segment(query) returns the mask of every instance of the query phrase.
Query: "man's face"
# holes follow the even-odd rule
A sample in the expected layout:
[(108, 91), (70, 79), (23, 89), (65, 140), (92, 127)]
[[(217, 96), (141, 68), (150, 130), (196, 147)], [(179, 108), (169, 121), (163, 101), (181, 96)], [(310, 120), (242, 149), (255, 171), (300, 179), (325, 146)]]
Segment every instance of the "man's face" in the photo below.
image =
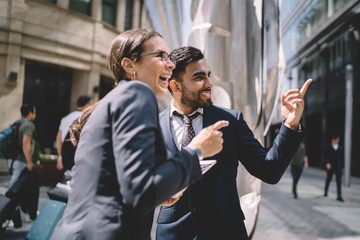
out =
[(181, 97), (180, 99), (182, 104), (194, 110), (200, 107), (204, 108), (212, 106), (211, 95), (211, 90), (213, 86), (209, 79), (211, 73), (204, 59), (192, 62), (185, 67), (185, 71), (182, 76), (181, 89)]
[(332, 144), (336, 144), (335, 145), (339, 144), (340, 139), (338, 136), (337, 138), (333, 138), (332, 140)]
[(34, 121), (36, 118), (36, 109), (34, 106), (33, 111), (34, 112), (30, 112), (31, 116), (30, 119), (31, 117), (31, 121)]

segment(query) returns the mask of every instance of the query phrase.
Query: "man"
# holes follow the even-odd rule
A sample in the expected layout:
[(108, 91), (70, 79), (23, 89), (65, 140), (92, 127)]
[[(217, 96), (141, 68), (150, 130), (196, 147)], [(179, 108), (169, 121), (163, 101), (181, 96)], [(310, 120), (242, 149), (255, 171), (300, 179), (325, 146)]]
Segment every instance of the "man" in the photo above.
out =
[(340, 144), (339, 146), (340, 138), (337, 134), (334, 134), (331, 138), (331, 143), (326, 149), (325, 154), (325, 158), (326, 170), (327, 174), (325, 184), (325, 189), (324, 196), (327, 197), (328, 193), (328, 189), (334, 173), (335, 173), (337, 186), (337, 200), (344, 203), (344, 199), (342, 198), (341, 189), (341, 179), (344, 167), (344, 155), (343, 148)]
[(205, 127), (219, 120), (225, 120), (229, 121), (229, 126), (221, 130), (223, 134), (223, 150), (212, 158), (217, 160), (217, 164), (204, 175), (202, 180), (192, 185), (187, 189), (176, 203), (171, 206), (163, 206), (160, 211), (157, 222), (157, 240), (163, 240), (179, 239), (183, 240), (192, 239), (249, 239), (244, 224), (244, 216), (240, 206), (236, 184), (238, 161), (242, 163), (251, 174), (268, 183), (274, 184), (278, 182), (283, 174), (297, 149), (303, 137), (303, 132), (300, 127), (299, 123), (304, 106), (303, 97), (310, 83), (310, 79), (301, 90), (290, 90), (282, 96), (282, 112), (285, 120), (275, 141), (272, 148), (268, 153), (255, 138), (244, 120), (241, 112), (213, 106), (211, 99), (211, 90), (213, 86), (209, 79), (210, 71), (200, 50), (190, 47), (183, 47), (174, 50), (170, 55), (171, 59), (176, 65), (169, 83), (169, 89), (172, 94), (173, 99), (170, 107), (160, 114), (160, 123), (165, 140), (168, 154), (172, 157), (184, 145), (183, 136), (188, 135), (183, 132), (184, 124), (182, 115), (189, 115), (189, 119), (194, 113), (198, 116), (191, 121), (196, 134)]
[(30, 104), (24, 104), (20, 109), (24, 122), (19, 126), (18, 137), (18, 143), (17, 141), (18, 146), (21, 146), (22, 152), (21, 150), (12, 164), (12, 160), (9, 161), (9, 166), (12, 170), (12, 174), (9, 185), (10, 189), (19, 178), (21, 172), (26, 168), (31, 172), (34, 165), (32, 158), (33, 151), (32, 151), (34, 143), (35, 124), (33, 122), (36, 117), (36, 109), (34, 105)]
[[(56, 166), (58, 170), (70, 170), (73, 165), (72, 153), (64, 155), (63, 157), (64, 152), (62, 152), (63, 144), (67, 144), (64, 142), (66, 139), (70, 129), (70, 127), (80, 116), (83, 110), (90, 105), (90, 97), (86, 95), (78, 97), (77, 102), (77, 109), (69, 114), (62, 118), (60, 124), (56, 139), (56, 142), (58, 157), (57, 165)], [(74, 149), (70, 149), (71, 153)]]
[(293, 196), (296, 200), (298, 196), (297, 193), (297, 185), (301, 175), (304, 167), (307, 168), (308, 168), (308, 158), (306, 154), (306, 150), (305, 145), (304, 143), (301, 143), (291, 162), (291, 173), (293, 181), (292, 190)]
[[(38, 179), (37, 171), (33, 170), (34, 166), (32, 158), (34, 146), (34, 141), (35, 125), (33, 122), (36, 117), (36, 109), (34, 105), (30, 104), (24, 104), (21, 108), (22, 122), (18, 130), (17, 144), (20, 150), (15, 159), (15, 160), (10, 159), (8, 163), (12, 173), (9, 185), (9, 189), (6, 193), (6, 196), (10, 197), (13, 202), (13, 212), (11, 215), (11, 219), (15, 228), (18, 228), (22, 226), (20, 211), (20, 205), (25, 212), (29, 214), (29, 218), (26, 217), (28, 221), (32, 221), (36, 218), (39, 192), (38, 185)], [(18, 194), (27, 199), (17, 199), (12, 196), (8, 195), (8, 193), (14, 191)], [(5, 228), (10, 223), (10, 219), (1, 225)], [(21, 176), (26, 176), (24, 181), (20, 180)], [(24, 184), (27, 186), (19, 188), (16, 184), (21, 186)], [(29, 170), (29, 174), (27, 173), (25, 169)], [(12, 189), (13, 185), (16, 190)], [(21, 192), (17, 192), (21, 189)]]

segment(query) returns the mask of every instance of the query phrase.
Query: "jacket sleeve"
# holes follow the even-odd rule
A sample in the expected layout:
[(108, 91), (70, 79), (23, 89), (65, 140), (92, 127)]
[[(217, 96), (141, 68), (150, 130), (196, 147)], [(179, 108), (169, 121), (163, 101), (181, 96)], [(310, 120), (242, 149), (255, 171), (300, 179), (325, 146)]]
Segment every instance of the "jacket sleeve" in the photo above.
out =
[(238, 158), (249, 172), (249, 173), (267, 183), (272, 184), (276, 184), (281, 178), (298, 148), (304, 135), (304, 130), (300, 132), (287, 128), (283, 123), (281, 126), (280, 131), (273, 143), (271, 149), (267, 152), (255, 138), (252, 132), (243, 119), (242, 113), (239, 113), (238, 120), (239, 145)]
[(122, 106), (112, 106), (111, 114), (113, 124), (112, 128), (113, 136), (112, 136), (116, 170), (121, 193), (124, 204), (134, 211), (145, 212), (151, 211), (158, 205), (166, 200), (171, 196), (191, 183), (201, 178), (201, 172), (197, 155), (192, 151), (183, 150), (172, 159), (166, 159), (166, 151), (163, 142), (159, 124), (157, 103), (153, 93), (149, 87), (143, 84), (136, 84), (129, 88), (122, 98), (127, 100), (122, 101)]
[(326, 148), (322, 148), (326, 150), (323, 151), (324, 154), (323, 155), (323, 161), (325, 165), (329, 163), (330, 163), (329, 156), (329, 146), (324, 147)]

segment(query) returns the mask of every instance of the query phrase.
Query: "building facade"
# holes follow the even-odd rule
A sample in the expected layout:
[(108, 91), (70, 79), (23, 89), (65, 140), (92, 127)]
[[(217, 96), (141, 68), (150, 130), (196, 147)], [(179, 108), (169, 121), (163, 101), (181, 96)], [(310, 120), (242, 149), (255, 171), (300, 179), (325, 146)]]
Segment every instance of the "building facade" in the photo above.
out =
[(113, 38), (123, 31), (134, 28), (150, 28), (159, 31), (164, 37), (171, 49), (182, 44), (183, 12), (183, 3), (188, 1), (124, 0), (0, 0), (0, 124), (0, 129), (6, 128), (14, 121), (20, 117), (20, 108), (23, 103), (29, 102), (34, 104), (37, 108), (37, 118), (35, 122), (37, 130), (37, 138), (42, 152), (51, 153), (56, 153), (54, 144), (60, 120), (65, 115), (76, 108), (76, 100), (78, 96), (86, 94), (91, 96), (93, 103), (102, 98), (113, 86), (112, 76), (107, 66), (107, 56), (110, 44)]
[(360, 21), (360, 1), (356, 0), (288, 0), (283, 2), (281, 14), (282, 37), (286, 66), (283, 88), (287, 89), (301, 86), (309, 78), (314, 79), (305, 98), (306, 104), (303, 120), (307, 130), (305, 140), (310, 166), (323, 166), (323, 150), (326, 144), (330, 143), (331, 134), (339, 134), (348, 154), (345, 154), (349, 161), (345, 169), (352, 175), (360, 176), (360, 152), (359, 145), (360, 141), (357, 137), (360, 133), (360, 126), (356, 123), (360, 122), (360, 75), (359, 71)]

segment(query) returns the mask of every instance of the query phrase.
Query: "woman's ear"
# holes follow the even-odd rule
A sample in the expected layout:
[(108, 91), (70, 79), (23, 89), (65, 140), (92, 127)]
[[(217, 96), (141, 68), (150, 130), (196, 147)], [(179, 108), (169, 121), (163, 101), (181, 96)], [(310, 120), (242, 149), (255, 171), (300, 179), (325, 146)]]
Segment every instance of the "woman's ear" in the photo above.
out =
[(136, 70), (133, 62), (131, 59), (124, 57), (121, 61), (121, 65), (125, 71), (127, 76), (130, 76), (130, 79), (132, 79), (132, 77), (136, 74)]
[(180, 92), (181, 90), (181, 86), (180, 82), (175, 81), (177, 80), (171, 79), (169, 85), (170, 87), (173, 92)]

